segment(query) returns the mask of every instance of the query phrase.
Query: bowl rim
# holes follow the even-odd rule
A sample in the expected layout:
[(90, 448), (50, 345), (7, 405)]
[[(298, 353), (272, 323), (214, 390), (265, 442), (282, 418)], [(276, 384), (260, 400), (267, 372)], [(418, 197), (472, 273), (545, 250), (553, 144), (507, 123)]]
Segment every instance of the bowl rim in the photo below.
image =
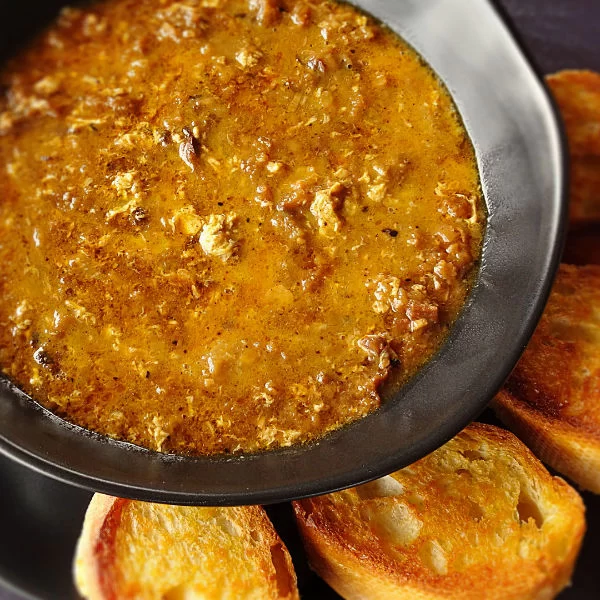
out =
[[(412, 463), (449, 440), (481, 412), (501, 386), (521, 355), (541, 316), (559, 264), (567, 226), (567, 167), (566, 140), (556, 106), (541, 76), (510, 24), (491, 0), (479, 0), (479, 9), (484, 6), (507, 42), (531, 88), (539, 96), (537, 105), (552, 146), (549, 150), (554, 178), (551, 216), (541, 237), (546, 254), (538, 267), (533, 293), (519, 309), (524, 316), (509, 350), (499, 347), (500, 363), (478, 388), (472, 376), (467, 391), (459, 391), (470, 400), (454, 407), (450, 418), (440, 420), (434, 409), (440, 409), (429, 397), (423, 398), (423, 386), (430, 385), (437, 369), (437, 378), (427, 394), (449, 395), (442, 387), (444, 382), (457, 383), (451, 368), (461, 347), (465, 349), (465, 334), (472, 343), (478, 306), (493, 305), (493, 286), (484, 279), (497, 257), (490, 256), (491, 230), (497, 213), (489, 208), (492, 191), (482, 182), (490, 216), (486, 229), (481, 268), (470, 296), (444, 345), (422, 370), (402, 388), (398, 396), (368, 416), (310, 444), (241, 456), (193, 457), (166, 455), (109, 439), (64, 421), (33, 401), (4, 378), (0, 378), (0, 452), (26, 466), (61, 481), (87, 489), (135, 499), (177, 504), (218, 505), (266, 504), (327, 493), (369, 481)], [(384, 17), (382, 21), (396, 31), (439, 71), (415, 36)], [(389, 0), (360, 0), (353, 3), (377, 18), (389, 8)], [(417, 439), (409, 435), (414, 422), (424, 423), (423, 409), (430, 419), (428, 434)], [(480, 172), (484, 172), (477, 140), (470, 129), (469, 114), (461, 111), (478, 157)], [(460, 0), (436, 0), (430, 5), (460, 10)], [(392, 3), (417, 9), (419, 0), (404, 0)], [(452, 85), (448, 85), (452, 96), (460, 107), (460, 97)], [(422, 408), (406, 399), (415, 397), (425, 402)], [(393, 448), (382, 448), (372, 440), (380, 440)], [(445, 378), (439, 379), (442, 368), (448, 369)], [(440, 78), (448, 84), (447, 78), (440, 72)]]

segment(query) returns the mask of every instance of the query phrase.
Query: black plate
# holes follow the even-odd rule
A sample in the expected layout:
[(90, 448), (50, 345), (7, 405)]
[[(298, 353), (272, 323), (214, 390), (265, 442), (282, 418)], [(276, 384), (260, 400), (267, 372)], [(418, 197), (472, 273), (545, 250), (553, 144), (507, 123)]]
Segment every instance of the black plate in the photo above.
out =
[[(268, 503), (332, 491), (378, 477), (411, 463), (450, 439), (482, 410), (500, 386), (519, 357), (541, 313), (558, 260), (563, 228), (563, 160), (561, 139), (553, 107), (542, 84), (491, 3), (485, 0), (362, 0), (357, 3), (393, 28), (419, 51), (450, 88), (475, 146), (489, 214), (481, 267), (473, 292), (444, 347), (422, 371), (377, 412), (311, 445), (236, 458), (195, 458), (169, 457), (105, 439), (56, 418), (10, 386), (0, 384), (0, 450), (23, 464), (66, 482), (120, 496), (183, 504), (235, 504)], [(43, 5), (43, 16), (65, 0), (11, 3), (12, 18), (0, 19), (0, 29), (22, 32)]]

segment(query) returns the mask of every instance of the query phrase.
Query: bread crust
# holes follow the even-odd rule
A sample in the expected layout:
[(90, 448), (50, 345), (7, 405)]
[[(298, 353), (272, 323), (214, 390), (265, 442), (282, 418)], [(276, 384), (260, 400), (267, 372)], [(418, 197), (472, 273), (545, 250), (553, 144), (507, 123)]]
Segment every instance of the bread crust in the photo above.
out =
[(556, 100), (565, 124), (569, 145), (571, 162), (570, 175), (570, 217), (572, 225), (591, 221), (600, 222), (600, 74), (585, 70), (565, 70), (547, 77), (547, 82)]
[[(550, 476), (543, 466), (515, 436), (501, 429), (475, 423), (442, 448), (408, 468), (392, 475), (400, 493), (380, 497), (365, 495), (364, 486), (330, 495), (294, 502), (294, 510), (311, 565), (346, 600), (369, 600), (407, 599), (413, 600), (462, 599), (519, 600), (552, 598), (568, 584), (585, 530), (583, 503), (577, 493), (560, 478)], [(406, 536), (390, 543), (377, 527), (377, 519), (387, 512), (401, 519), (410, 514), (422, 524)], [(447, 468), (462, 452), (464, 460), (458, 459), (456, 472), (449, 476)], [(526, 487), (530, 502), (534, 498), (536, 505), (529, 505), (520, 497)], [(486, 500), (477, 513), (472, 499)], [(480, 470), (479, 460), (490, 461), (489, 470)], [(405, 511), (390, 509), (392, 505), (407, 507)], [(505, 498), (515, 493), (518, 497), (510, 503)], [(509, 518), (513, 510), (520, 516), (516, 520)], [(514, 489), (515, 478), (519, 481), (520, 491)], [(459, 499), (451, 497), (454, 491), (460, 495)], [(504, 489), (507, 479), (511, 485)]]
[(119, 512), (125, 501), (120, 499), (101, 494), (95, 494), (87, 510), (82, 531), (77, 544), (74, 568), (75, 581), (77, 589), (84, 598), (97, 599), (104, 598), (108, 599), (114, 597), (106, 588), (103, 564), (106, 560), (106, 553), (114, 544), (114, 540), (109, 539), (109, 532), (113, 538), (116, 529), (104, 525), (112, 511)]
[[(210, 509), (199, 507), (177, 507), (144, 503), (99, 494), (95, 494), (88, 508), (76, 551), (74, 570), (76, 587), (83, 597), (90, 600), (117, 600), (121, 598), (180, 600), (194, 598), (199, 575), (202, 580), (203, 574), (195, 572), (187, 565), (173, 560), (173, 554), (167, 556), (171, 549), (179, 545), (182, 553), (197, 553), (197, 545), (204, 545), (203, 552), (209, 555), (209, 561), (197, 567), (223, 567), (232, 574), (232, 581), (221, 578), (213, 588), (203, 585), (198, 597), (221, 599), (237, 598), (241, 594), (249, 598), (281, 600), (299, 600), (296, 577), (290, 555), (261, 507), (256, 506)], [(144, 571), (147, 565), (134, 563), (135, 573), (131, 570), (132, 556), (143, 549), (143, 556), (161, 559), (164, 554), (164, 569), (176, 573), (176, 582), (170, 581), (168, 585), (161, 581), (162, 572), (154, 579), (148, 579)], [(214, 519), (209, 519), (202, 513), (207, 510), (215, 511), (217, 520), (227, 520), (228, 529), (209, 539), (206, 529), (216, 527)], [(158, 527), (172, 527), (173, 521), (180, 527), (172, 533), (162, 532), (161, 542), (152, 546), (152, 530)], [(240, 571), (247, 571), (253, 561), (251, 574), (242, 581), (238, 576)], [(189, 511), (197, 511), (197, 521), (191, 524)], [(229, 551), (230, 545), (238, 545), (235, 553)], [(156, 522), (148, 522), (147, 514), (156, 518)], [(124, 544), (125, 536), (132, 533), (131, 537)], [(183, 516), (176, 513), (180, 511), (188, 511)], [(215, 544), (213, 538), (225, 542)], [(244, 545), (253, 541), (252, 548)]]
[(573, 426), (545, 416), (506, 390), (502, 390), (495, 399), (493, 406), (497, 416), (545, 462), (558, 472), (566, 476), (584, 490), (600, 493), (600, 444), (594, 435), (589, 435)]
[(576, 266), (562, 264), (560, 268), (547, 307), (535, 332), (520, 361), (492, 405), (497, 414), (541, 459), (585, 489), (600, 494), (600, 313), (600, 265)]

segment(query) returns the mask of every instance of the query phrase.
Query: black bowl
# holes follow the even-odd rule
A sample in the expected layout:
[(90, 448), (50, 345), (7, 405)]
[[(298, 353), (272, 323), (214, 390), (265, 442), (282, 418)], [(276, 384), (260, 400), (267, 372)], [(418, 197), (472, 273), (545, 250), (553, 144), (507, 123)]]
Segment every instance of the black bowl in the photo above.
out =
[[(486, 0), (364, 0), (355, 3), (400, 33), (431, 65), (451, 91), (476, 149), (489, 216), (480, 270), (472, 293), (446, 344), (425, 368), (375, 413), (310, 445), (240, 457), (196, 458), (167, 456), (110, 440), (61, 421), (3, 380), (0, 384), (0, 451), (45, 474), (82, 487), (131, 498), (171, 503), (225, 505), (267, 503), (328, 492), (376, 478), (409, 464), (447, 441), (482, 411), (517, 362), (541, 314), (560, 255), (565, 218), (565, 174), (562, 138), (556, 113), (543, 84), (491, 3)], [(64, 2), (43, 0), (9, 4), (1, 9), (13, 13), (0, 19), (0, 37), (9, 51), (32, 30), (34, 16), (46, 18)]]

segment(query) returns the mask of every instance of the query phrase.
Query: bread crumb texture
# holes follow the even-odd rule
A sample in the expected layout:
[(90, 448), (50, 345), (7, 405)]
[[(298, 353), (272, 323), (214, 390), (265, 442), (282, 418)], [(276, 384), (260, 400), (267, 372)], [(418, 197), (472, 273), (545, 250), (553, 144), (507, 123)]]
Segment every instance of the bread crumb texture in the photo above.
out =
[(294, 600), (299, 598), (296, 585), (296, 578), (289, 554), (261, 507), (188, 507), (164, 505), (132, 501), (95, 494), (88, 509), (74, 565), (77, 588), (83, 597), (90, 600), (138, 599), (143, 600), (237, 600), (241, 598), (252, 600)]
[(473, 424), (441, 448), (410, 466), (379, 480), (340, 492), (294, 503), (297, 519), (313, 568), (345, 598), (429, 600), (439, 598), (484, 599), (550, 599), (568, 584), (585, 529), (584, 508), (579, 495), (560, 478), (552, 477), (524, 445), (509, 432), (484, 424)]
[(583, 221), (600, 221), (600, 74), (591, 71), (579, 70), (565, 70), (547, 77), (547, 82), (558, 104), (565, 126), (568, 139), (571, 162), (570, 173), (570, 217), (573, 224)]
[(493, 405), (497, 413), (543, 460), (584, 488), (600, 493), (600, 265), (576, 266), (562, 264), (560, 268), (551, 296), (538, 327), (521, 359)]

